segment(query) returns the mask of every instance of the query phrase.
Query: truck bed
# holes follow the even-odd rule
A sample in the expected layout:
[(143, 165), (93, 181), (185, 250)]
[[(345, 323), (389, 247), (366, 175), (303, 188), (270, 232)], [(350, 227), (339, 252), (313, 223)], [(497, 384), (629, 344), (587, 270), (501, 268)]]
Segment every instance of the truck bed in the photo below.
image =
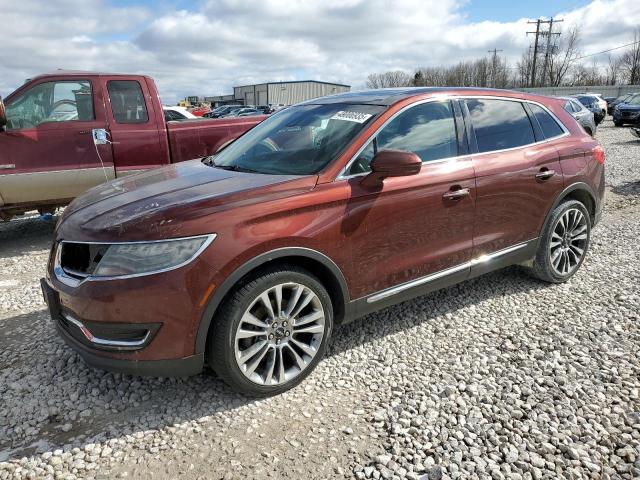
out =
[(223, 145), (239, 136), (246, 131), (264, 120), (267, 115), (249, 117), (214, 119), (198, 119), (167, 122), (167, 130), (169, 141), (171, 159), (173, 163), (207, 156), (213, 154)]

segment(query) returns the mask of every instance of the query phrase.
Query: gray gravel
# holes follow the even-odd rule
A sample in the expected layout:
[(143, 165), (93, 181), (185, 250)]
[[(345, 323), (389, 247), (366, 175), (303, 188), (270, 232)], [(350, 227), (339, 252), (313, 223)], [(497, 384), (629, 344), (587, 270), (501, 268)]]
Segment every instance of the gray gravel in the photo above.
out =
[(640, 476), (640, 192), (640, 144), (627, 129), (614, 129), (608, 121), (596, 134), (606, 149), (609, 192), (606, 217), (594, 232), (592, 249), (581, 271), (566, 285), (549, 286), (532, 280), (514, 267), (385, 310), (336, 330), (328, 356), (305, 382), (289, 393), (257, 402), (233, 394), (211, 372), (188, 379), (148, 379), (89, 370), (53, 333), (37, 286), (44, 270), (53, 222), (31, 217), (0, 226), (0, 480), (11, 478), (362, 478), (388, 479), (491, 478), (636, 478)]

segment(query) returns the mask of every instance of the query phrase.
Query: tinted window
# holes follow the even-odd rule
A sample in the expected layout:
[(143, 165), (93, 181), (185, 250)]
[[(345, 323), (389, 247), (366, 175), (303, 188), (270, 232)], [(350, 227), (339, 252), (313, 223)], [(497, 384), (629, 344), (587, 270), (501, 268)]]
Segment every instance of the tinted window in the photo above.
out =
[(515, 101), (487, 99), (469, 99), (465, 101), (469, 111), (477, 142), (479, 152), (485, 152), (517, 147), (530, 144), (535, 142), (534, 132), (528, 116), (522, 104)]
[(414, 152), (425, 162), (456, 156), (458, 151), (455, 122), (451, 102), (429, 102), (418, 105), (407, 110), (396, 117), (379, 133), (376, 139), (378, 151), (386, 149), (393, 149)]
[(91, 85), (88, 80), (72, 81), (48, 82), (38, 84), (30, 88), (21, 94), (5, 107), (9, 121), (7, 126), (8, 130), (27, 128), (32, 128), (44, 123), (78, 121), (94, 121), (94, 114)]
[(108, 91), (114, 119), (118, 123), (146, 123), (148, 120), (148, 115), (143, 93), (140, 84), (136, 81), (127, 80), (125, 81), (108, 81)]
[(408, 151), (415, 153), (425, 162), (457, 156), (458, 148), (455, 122), (450, 102), (428, 102), (413, 107), (400, 114), (388, 123), (378, 134), (374, 142), (369, 144), (351, 165), (347, 174), (350, 175), (368, 172), (375, 152), (382, 150), (389, 149)]
[(531, 111), (538, 122), (544, 134), (545, 138), (552, 138), (563, 134), (564, 132), (560, 126), (552, 116), (545, 110), (541, 107), (537, 105), (533, 104), (529, 104)]

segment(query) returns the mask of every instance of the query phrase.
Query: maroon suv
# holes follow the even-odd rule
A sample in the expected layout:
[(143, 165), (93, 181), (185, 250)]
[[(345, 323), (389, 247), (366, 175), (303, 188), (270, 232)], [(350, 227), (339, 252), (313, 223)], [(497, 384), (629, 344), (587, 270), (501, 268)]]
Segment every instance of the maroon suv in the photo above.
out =
[(567, 281), (579, 268), (588, 250), (591, 229), (601, 216), (604, 187), (604, 151), (563, 108), (563, 100), (499, 90), (448, 88), (407, 88), (340, 94), (297, 105), (273, 115), (213, 156), (106, 183), (87, 192), (68, 207), (58, 224), (43, 288), (54, 322), (61, 336), (92, 366), (137, 374), (182, 376), (199, 373), (206, 363), (235, 389), (254, 395), (268, 395), (289, 389), (308, 375), (322, 357), (334, 326), (396, 303), (508, 265), (522, 264), (537, 278), (554, 283)]

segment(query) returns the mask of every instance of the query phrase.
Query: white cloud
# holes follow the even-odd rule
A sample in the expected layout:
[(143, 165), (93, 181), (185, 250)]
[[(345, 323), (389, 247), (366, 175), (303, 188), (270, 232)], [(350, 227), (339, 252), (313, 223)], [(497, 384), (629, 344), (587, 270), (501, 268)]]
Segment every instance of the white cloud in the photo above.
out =
[[(0, 17), (3, 33), (3, 44), (0, 50), (0, 93), (7, 94), (29, 77), (59, 68), (144, 73), (155, 77), (165, 101), (173, 101), (188, 94), (230, 93), (232, 85), (256, 82), (309, 78), (348, 83), (360, 88), (369, 73), (393, 69), (411, 70), (418, 66), (448, 64), (485, 55), (488, 49), (499, 48), (514, 62), (529, 44), (527, 19), (511, 22), (470, 22), (461, 12), (462, 0), (327, 0), (323, 1), (247, 0), (212, 0), (201, 3), (194, 11), (172, 10), (169, 2), (153, 11), (139, 7), (113, 7), (105, 0), (23, 0), (1, 8)], [(564, 17), (563, 29), (579, 23), (583, 33), (582, 49), (586, 54), (630, 42), (633, 29), (640, 25), (640, 3), (636, 0), (597, 0), (586, 6), (569, 12), (540, 12)]]

